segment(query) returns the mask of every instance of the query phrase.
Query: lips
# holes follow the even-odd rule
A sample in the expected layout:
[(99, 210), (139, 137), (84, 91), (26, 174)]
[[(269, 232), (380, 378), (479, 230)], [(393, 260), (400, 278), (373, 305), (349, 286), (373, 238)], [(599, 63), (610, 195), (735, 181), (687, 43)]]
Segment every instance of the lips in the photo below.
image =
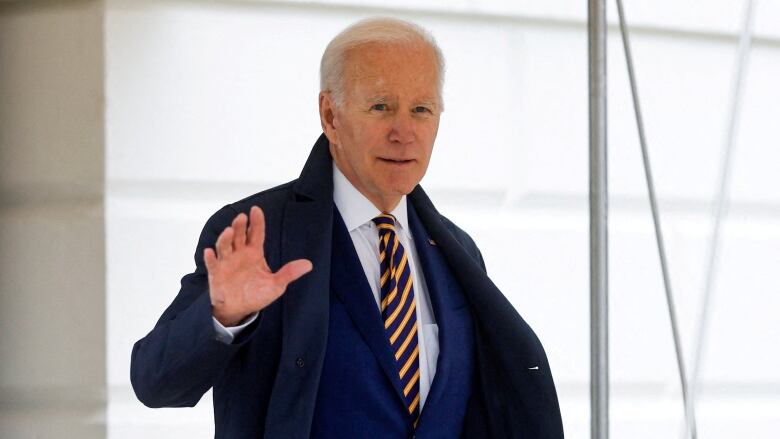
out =
[(386, 163), (395, 164), (406, 164), (410, 163), (414, 161), (413, 159), (409, 159), (391, 158), (384, 158), (380, 157), (379, 159), (384, 162)]

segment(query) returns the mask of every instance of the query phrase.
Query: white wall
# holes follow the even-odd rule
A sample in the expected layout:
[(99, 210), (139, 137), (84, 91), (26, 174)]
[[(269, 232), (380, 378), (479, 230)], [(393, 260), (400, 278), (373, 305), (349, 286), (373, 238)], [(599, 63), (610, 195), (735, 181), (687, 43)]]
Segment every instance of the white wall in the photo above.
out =
[(105, 283), (103, 90), (102, 4), (92, 1), (26, 2), (0, 3), (0, 218), (0, 438), (105, 438), (104, 418), (106, 403), (106, 354)]
[[(103, 356), (108, 394), (107, 433), (112, 438), (212, 437), (210, 397), (194, 409), (147, 409), (135, 400), (128, 382), (131, 344), (147, 332), (178, 291), (178, 279), (191, 270), (196, 239), (206, 217), (226, 203), (296, 177), (319, 130), (316, 107), (318, 58), (330, 37), (360, 17), (379, 14), (407, 17), (429, 28), (439, 40), (448, 62), (445, 111), (432, 164), (423, 183), (440, 209), (473, 235), (487, 259), (489, 273), (539, 334), (547, 349), (559, 391), (567, 437), (586, 438), (589, 430), (588, 243), (587, 180), (587, 49), (584, 1), (439, 0), (422, 3), (409, 1), (191, 1), (111, 0), (99, 3), (59, 2), (0, 6), (0, 92), (27, 112), (3, 104), (0, 119), (3, 201), (20, 200), (3, 208), (1, 343), (3, 402), (8, 384), (20, 378), (21, 394), (33, 380), (20, 365), (35, 355), (6, 334), (38, 315), (56, 319), (43, 329), (105, 342), (106, 349), (70, 355)], [(730, 206), (714, 294), (711, 336), (706, 350), (699, 415), (700, 435), (709, 438), (771, 438), (780, 428), (780, 352), (773, 348), (780, 340), (775, 314), (780, 307), (780, 281), (773, 271), (780, 257), (780, 159), (775, 126), (780, 107), (780, 3), (760, 1), (735, 154)], [(731, 74), (743, 2), (726, 1), (626, 1), (635, 59), (674, 289), (688, 355), (702, 290), (712, 201), (716, 191)], [(673, 350), (621, 46), (611, 11), (609, 72), (612, 436), (649, 439), (679, 434), (682, 416)], [(81, 260), (63, 252), (45, 263), (54, 273), (89, 272), (89, 283), (105, 275), (106, 292), (81, 287), (78, 275), (54, 277), (67, 299), (42, 309), (66, 306), (64, 313), (36, 313), (38, 298), (25, 301), (25, 309), (9, 311), (20, 288), (35, 298), (52, 288), (28, 276), (38, 255), (24, 248), (31, 219), (42, 222), (38, 234), (68, 250), (81, 243)], [(82, 308), (84, 296), (106, 310), (62, 330), (56, 318)], [(35, 214), (52, 208), (39, 197), (65, 187), (52, 217)], [(105, 255), (102, 251), (102, 197), (105, 186)], [(18, 410), (2, 419), (42, 419)], [(82, 111), (72, 111), (61, 102), (77, 103)], [(63, 35), (53, 23), (69, 23)], [(84, 375), (97, 380), (98, 366)], [(105, 165), (101, 141), (105, 127)]]
[[(112, 437), (130, 437), (147, 422), (156, 425), (184, 424), (208, 437), (210, 425), (208, 400), (194, 411), (170, 410), (167, 415), (138, 408), (126, 386), (129, 344), (148, 330), (177, 289), (177, 278), (191, 269), (190, 255), (203, 220), (223, 203), (295, 177), (319, 129), (316, 117), (317, 61), (330, 36), (355, 19), (380, 12), (411, 18), (433, 30), (448, 59), (447, 104), (431, 169), (424, 183), (442, 209), (470, 231), (481, 246), (493, 277), (546, 343), (558, 385), (568, 437), (586, 437), (588, 429), (587, 97), (585, 11), (578, 2), (437, 2), (419, 10), (416, 2), (375, 2), (379, 11), (358, 3), (228, 2), (158, 4), (110, 1), (107, 25), (109, 267), (143, 264), (150, 276), (141, 278), (122, 268), (109, 273), (109, 378), (112, 389)], [(768, 437), (780, 426), (778, 394), (780, 355), (766, 347), (780, 338), (772, 314), (780, 284), (770, 270), (780, 251), (777, 165), (780, 155), (772, 142), (773, 117), (780, 109), (780, 91), (775, 80), (780, 72), (779, 11), (771, 6), (760, 10), (735, 164), (733, 196), (714, 302), (712, 338), (707, 350), (699, 418), (702, 436), (727, 438), (748, 428), (750, 437)], [(710, 203), (714, 195), (741, 4), (723, 1), (717, 4), (667, 2), (650, 8), (640, 2), (626, 2), (628, 17), (640, 25), (633, 35), (636, 61), (675, 290), (686, 340), (690, 340), (702, 285)], [(671, 340), (620, 43), (613, 32), (610, 43), (611, 303), (613, 430), (616, 437), (665, 437), (678, 432), (682, 417)], [(749, 372), (735, 373), (735, 367), (749, 367)]]
[[(329, 38), (354, 19), (379, 13), (411, 18), (434, 31), (448, 60), (445, 111), (432, 164), (424, 183), (441, 209), (472, 233), (484, 252), (490, 273), (544, 341), (556, 376), (568, 438), (588, 436), (588, 379), (587, 48), (583, 2), (425, 2), (347, 2), (133, 2), (109, 1), (107, 31), (109, 266), (118, 268), (109, 274), (109, 380), (112, 387), (111, 437), (131, 437), (148, 422), (156, 427), (183, 424), (207, 438), (211, 424), (208, 399), (193, 411), (140, 409), (126, 386), (130, 343), (144, 334), (177, 291), (177, 278), (192, 269), (191, 256), (199, 229), (207, 216), (224, 203), (295, 177), (319, 129), (316, 113), (317, 62)], [(733, 197), (716, 285), (711, 335), (703, 370), (705, 380), (699, 414), (702, 437), (771, 437), (779, 426), (780, 353), (767, 347), (780, 340), (774, 317), (780, 284), (771, 269), (780, 256), (780, 181), (773, 118), (780, 113), (780, 28), (780, 9), (770, 4), (760, 5), (735, 162)], [(626, 2), (627, 17), (638, 25), (633, 34), (636, 63), (675, 291), (688, 350), (701, 294), (711, 202), (715, 193), (741, 2)], [(620, 41), (613, 28), (610, 38), (611, 331), (613, 402), (612, 426), (615, 437), (654, 438), (678, 434), (682, 417), (673, 351)], [(141, 278), (120, 267), (142, 264), (149, 275)]]

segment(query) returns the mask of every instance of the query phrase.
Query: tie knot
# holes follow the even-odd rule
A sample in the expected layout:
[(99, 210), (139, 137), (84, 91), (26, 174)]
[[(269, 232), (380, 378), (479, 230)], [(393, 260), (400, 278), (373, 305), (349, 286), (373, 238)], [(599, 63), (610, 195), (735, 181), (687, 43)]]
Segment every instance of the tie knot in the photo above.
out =
[(382, 213), (373, 219), (373, 221), (377, 227), (380, 231), (387, 230), (395, 230), (395, 221), (396, 221), (395, 217), (391, 214), (386, 213)]

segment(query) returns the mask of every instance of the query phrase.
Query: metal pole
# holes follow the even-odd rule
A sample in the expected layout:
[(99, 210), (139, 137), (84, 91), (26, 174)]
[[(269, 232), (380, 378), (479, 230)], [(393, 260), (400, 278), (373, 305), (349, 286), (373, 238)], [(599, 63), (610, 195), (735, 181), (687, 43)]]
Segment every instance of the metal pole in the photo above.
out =
[(630, 48), (630, 44), (623, 7), (622, 0), (617, 0), (617, 6), (619, 18), (619, 23), (622, 37), (633, 101), (636, 120), (652, 214), (666, 297), (677, 361), (685, 412), (686, 425), (692, 439), (697, 438), (694, 406), (689, 393), (684, 357), (679, 332), (677, 316), (674, 303), (663, 237), (649, 158), (647, 145), (633, 64), (633, 60)]
[(609, 393), (608, 352), (608, 261), (607, 207), (608, 203), (607, 180), (607, 138), (606, 21), (606, 0), (588, 0), (589, 79), (589, 116), (590, 132), (589, 143), (590, 147), (589, 162), (590, 233), (591, 347), (591, 439), (608, 439), (609, 435), (608, 397)]
[(737, 124), (740, 112), (742, 96), (744, 92), (744, 79), (746, 75), (753, 28), (753, 20), (755, 13), (755, 0), (746, 0), (743, 12), (743, 22), (734, 63), (729, 106), (729, 117), (725, 131), (719, 185), (712, 214), (713, 222), (709, 243), (709, 248), (704, 289), (694, 339), (694, 354), (691, 375), (691, 396), (695, 399), (699, 391), (700, 373), (704, 349), (707, 342), (712, 293), (721, 239), (721, 224), (727, 213), (728, 199), (728, 191), (733, 163), (732, 157), (735, 143)]

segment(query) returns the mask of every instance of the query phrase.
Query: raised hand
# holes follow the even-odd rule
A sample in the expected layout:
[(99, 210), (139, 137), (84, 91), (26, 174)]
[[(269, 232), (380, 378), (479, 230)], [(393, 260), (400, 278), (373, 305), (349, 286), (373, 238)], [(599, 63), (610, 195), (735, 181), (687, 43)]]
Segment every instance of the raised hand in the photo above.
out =
[(264, 255), (265, 223), (264, 215), (260, 207), (254, 206), (250, 210), (249, 219), (245, 213), (239, 214), (233, 221), (219, 236), (216, 242), (216, 250), (209, 248), (204, 249), (204, 258), (208, 273), (209, 289), (213, 315), (224, 326), (235, 326), (251, 314), (263, 309), (283, 294), (290, 283), (312, 270), (312, 262), (306, 259), (295, 260), (287, 263), (275, 273), (270, 270)]

